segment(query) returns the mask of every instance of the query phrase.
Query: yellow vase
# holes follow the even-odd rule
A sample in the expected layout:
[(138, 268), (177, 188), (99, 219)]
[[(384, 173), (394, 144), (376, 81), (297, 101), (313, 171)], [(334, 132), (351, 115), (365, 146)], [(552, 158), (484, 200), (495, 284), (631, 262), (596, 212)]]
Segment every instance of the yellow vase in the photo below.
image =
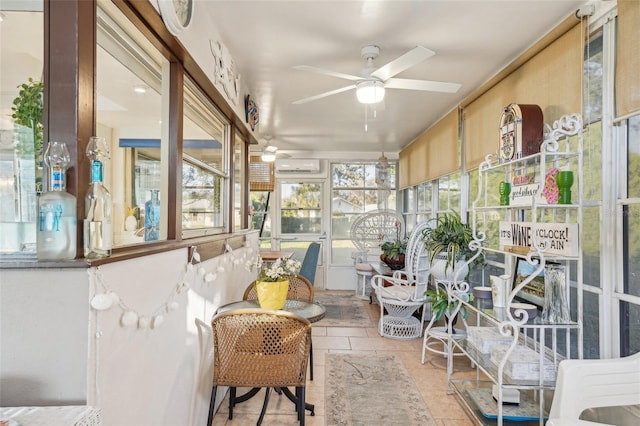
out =
[(289, 286), (289, 280), (283, 280), (281, 281), (272, 282), (260, 281), (256, 281), (256, 290), (259, 303), (262, 308), (267, 309), (282, 309), (284, 306), (288, 292)]

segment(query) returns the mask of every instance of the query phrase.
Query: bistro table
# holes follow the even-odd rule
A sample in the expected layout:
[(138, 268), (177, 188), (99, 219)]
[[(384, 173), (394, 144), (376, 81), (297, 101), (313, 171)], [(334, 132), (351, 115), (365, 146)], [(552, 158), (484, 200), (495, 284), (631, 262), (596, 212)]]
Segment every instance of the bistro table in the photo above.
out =
[[(287, 299), (282, 310), (295, 314), (307, 319), (311, 323), (319, 321), (325, 317), (326, 313), (325, 307), (317, 303), (311, 303), (300, 300)], [(244, 300), (226, 304), (219, 307), (216, 313), (223, 313), (231, 310), (252, 308), (253, 309), (260, 308), (258, 300)], [(287, 398), (295, 404), (297, 404), (296, 396), (286, 387), (281, 389)], [(305, 402), (305, 409), (310, 411), (311, 415), (315, 415), (314, 405)], [(250, 398), (258, 392), (260, 388), (256, 388), (246, 396), (248, 397), (245, 400)]]

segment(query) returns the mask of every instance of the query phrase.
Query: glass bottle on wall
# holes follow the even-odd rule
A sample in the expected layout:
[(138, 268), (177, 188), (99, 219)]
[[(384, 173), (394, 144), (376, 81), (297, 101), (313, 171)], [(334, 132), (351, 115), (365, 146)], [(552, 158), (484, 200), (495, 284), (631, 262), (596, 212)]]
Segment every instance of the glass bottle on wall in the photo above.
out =
[(84, 243), (84, 256), (89, 259), (102, 258), (110, 256), (112, 247), (112, 222), (111, 218), (112, 208), (111, 196), (103, 183), (103, 160), (109, 158), (109, 149), (105, 139), (101, 137), (91, 137), (86, 150), (87, 155), (91, 162), (91, 182), (85, 198)]
[(76, 197), (66, 192), (66, 170), (70, 162), (70, 156), (65, 143), (53, 141), (48, 144), (44, 157), (44, 161), (49, 170), (49, 190), (40, 196), (38, 202), (37, 254), (38, 260), (70, 260), (75, 258), (76, 252)]

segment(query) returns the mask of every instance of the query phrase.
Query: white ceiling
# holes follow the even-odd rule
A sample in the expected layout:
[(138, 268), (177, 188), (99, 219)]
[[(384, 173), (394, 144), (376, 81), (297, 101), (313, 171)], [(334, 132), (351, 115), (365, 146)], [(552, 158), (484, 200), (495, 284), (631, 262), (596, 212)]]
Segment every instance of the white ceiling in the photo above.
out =
[[(249, 87), (260, 108), (259, 137), (273, 135), (272, 144), (288, 152), (327, 153), (376, 151), (397, 152), (440, 118), (458, 105), (460, 101), (502, 69), (555, 26), (577, 10), (585, 1), (563, 0), (474, 0), (370, 1), (214, 1), (196, 0), (195, 14), (207, 13), (222, 42), (231, 54), (243, 83)], [(354, 90), (295, 106), (293, 101), (349, 85), (352, 81), (293, 69), (297, 65), (308, 65), (357, 76), (367, 63), (360, 56), (361, 46), (372, 44), (380, 46), (380, 56), (373, 62), (377, 68), (419, 45), (435, 51), (436, 55), (401, 73), (397, 77), (462, 83), (456, 95), (395, 89), (387, 91), (383, 107), (374, 113), (357, 102)]]

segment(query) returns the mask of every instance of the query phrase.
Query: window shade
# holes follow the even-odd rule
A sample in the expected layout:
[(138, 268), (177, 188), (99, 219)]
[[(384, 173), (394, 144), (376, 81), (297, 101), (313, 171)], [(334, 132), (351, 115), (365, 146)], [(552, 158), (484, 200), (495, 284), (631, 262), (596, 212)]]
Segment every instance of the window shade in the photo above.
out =
[(250, 191), (265, 191), (274, 192), (274, 162), (263, 162), (259, 156), (251, 156), (249, 165)]
[(618, 42), (616, 64), (615, 92), (616, 98), (616, 116), (622, 117), (640, 112), (640, 79), (638, 75), (640, 68), (640, 0), (618, 0)]
[(498, 130), (503, 108), (512, 103), (539, 105), (542, 109), (545, 123), (551, 123), (562, 115), (582, 111), (582, 84), (584, 41), (583, 32), (580, 25), (576, 25), (562, 35), (479, 97), (464, 108), (463, 133), (466, 169), (470, 170), (479, 166), (487, 154), (496, 152), (499, 138)]
[(458, 170), (460, 165), (458, 109), (455, 109), (437, 123), (422, 134), (400, 153), (400, 187), (402, 188), (429, 181)]

